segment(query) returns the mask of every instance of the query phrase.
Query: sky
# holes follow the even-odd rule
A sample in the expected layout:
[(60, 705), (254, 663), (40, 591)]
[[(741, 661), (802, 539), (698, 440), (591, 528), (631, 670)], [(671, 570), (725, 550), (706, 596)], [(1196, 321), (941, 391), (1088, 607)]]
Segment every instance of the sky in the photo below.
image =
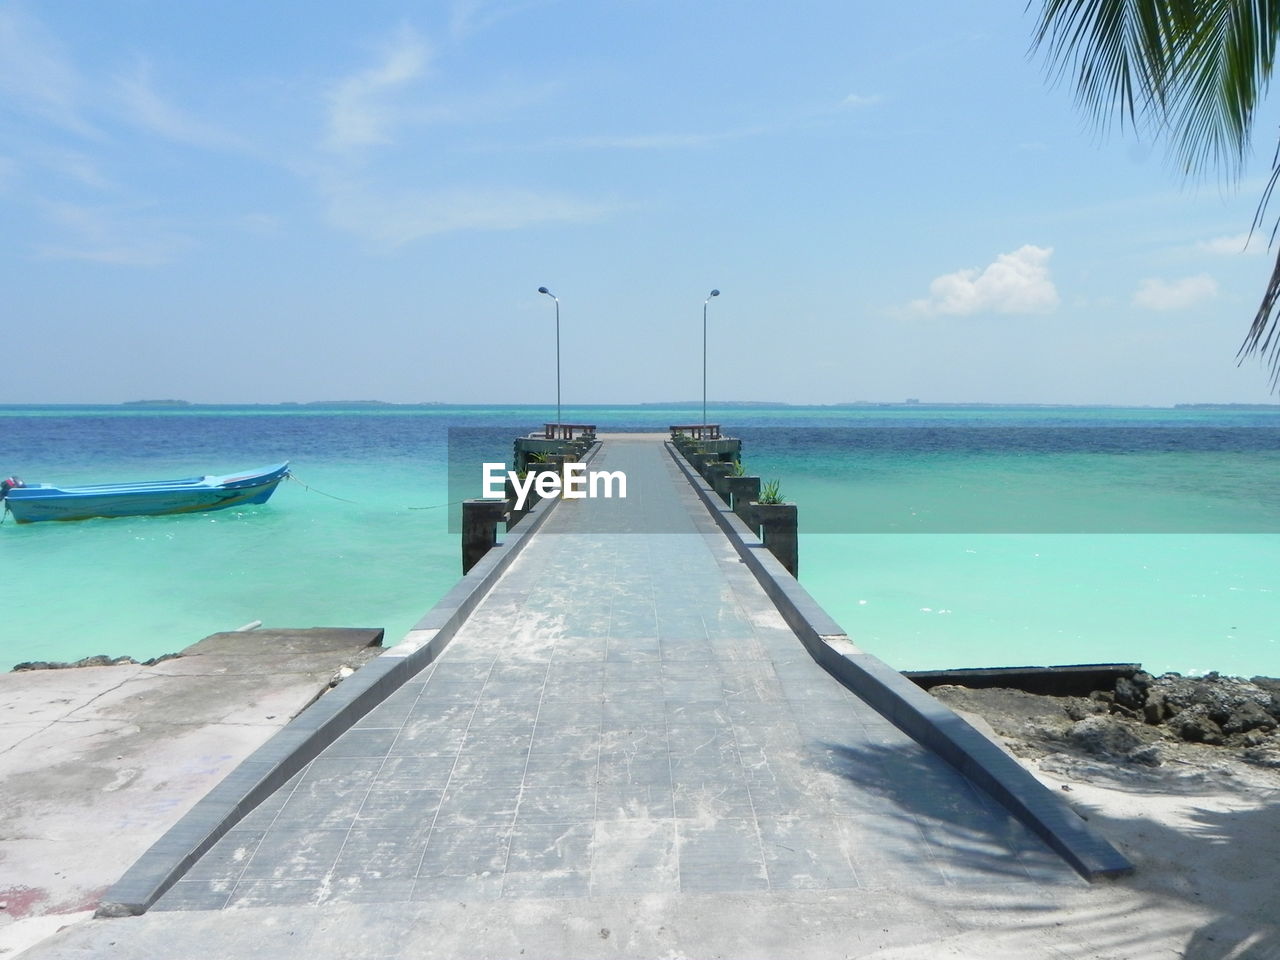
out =
[(707, 390), (712, 399), (826, 403), (877, 401), (1163, 404), (1275, 401), (1260, 363), (1234, 359), (1272, 268), (1269, 229), (1245, 242), (1275, 146), (1273, 104), (1259, 118), (1259, 137), (1239, 179), (1183, 177), (1163, 147), (1118, 128), (1100, 133), (1029, 49), (1037, 4), (942, 0), (915, 4), (734, 0), (372, 0), (359, 4), (290, 0), (175, 3), (170, 0), (0, 0), (0, 326), (7, 360), (0, 403), (105, 402), (168, 398), (211, 403), (374, 399), (394, 402), (555, 403), (556, 307), (537, 287), (559, 296), (563, 404), (693, 401), (702, 395), (702, 317), (709, 291)]

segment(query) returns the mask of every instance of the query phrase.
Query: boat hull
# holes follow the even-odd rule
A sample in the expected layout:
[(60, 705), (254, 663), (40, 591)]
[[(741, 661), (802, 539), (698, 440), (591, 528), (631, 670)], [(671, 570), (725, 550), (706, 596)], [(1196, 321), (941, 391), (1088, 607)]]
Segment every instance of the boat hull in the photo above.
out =
[(72, 487), (58, 487), (44, 484), (10, 489), (3, 503), (18, 523), (76, 520), (133, 516), (153, 516), (212, 511), (266, 502), (288, 473), (288, 463), (238, 474), (132, 484), (108, 484)]

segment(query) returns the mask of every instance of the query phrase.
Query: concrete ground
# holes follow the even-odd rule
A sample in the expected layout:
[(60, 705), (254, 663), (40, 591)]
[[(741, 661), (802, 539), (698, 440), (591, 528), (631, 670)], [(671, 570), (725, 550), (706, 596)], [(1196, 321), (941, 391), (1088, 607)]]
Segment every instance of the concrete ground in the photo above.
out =
[(358, 666), (375, 653), (381, 630), (262, 630), (214, 635), (186, 649), (181, 657), (151, 666), (121, 665), (0, 674), (0, 957), (5, 957), (74, 916), (92, 910), (107, 887), (221, 778), (324, 691), (342, 665)]

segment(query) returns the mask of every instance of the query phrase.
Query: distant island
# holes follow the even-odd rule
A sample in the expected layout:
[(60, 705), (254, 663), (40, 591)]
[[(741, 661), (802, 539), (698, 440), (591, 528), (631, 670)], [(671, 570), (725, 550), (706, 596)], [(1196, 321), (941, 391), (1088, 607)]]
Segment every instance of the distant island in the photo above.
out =
[[(1169, 407), (1135, 404), (1003, 403), (980, 401), (933, 401), (911, 397), (895, 401), (857, 400), (818, 404), (796, 404), (778, 401), (744, 400), (709, 400), (707, 405), (717, 410), (803, 408), (816, 409), (955, 408), (1040, 409), (1154, 409), (1280, 412), (1280, 403), (1177, 403)], [(228, 402), (206, 403), (171, 399), (141, 399), (122, 402), (118, 406), (155, 409), (201, 407), (220, 408), (243, 407), (267, 407), (303, 409), (332, 409), (413, 407), (468, 408), (549, 407), (549, 404), (510, 403), (497, 404), (465, 403), (445, 401), (392, 402), (375, 399), (259, 402)], [(582, 403), (573, 405), (583, 410), (619, 407), (701, 411), (701, 400), (678, 401), (646, 401), (622, 404), (608, 403)], [(40, 404), (0, 404), (5, 407), (44, 406)], [(59, 403), (54, 406), (81, 406), (86, 404)]]
[(1280, 410), (1280, 404), (1254, 403), (1183, 403), (1174, 405), (1174, 409), (1234, 410), (1248, 410), (1271, 411)]
[(379, 400), (323, 400), (306, 402), (300, 405), (308, 407), (333, 407), (337, 408), (358, 407), (379, 407), (403, 405)]

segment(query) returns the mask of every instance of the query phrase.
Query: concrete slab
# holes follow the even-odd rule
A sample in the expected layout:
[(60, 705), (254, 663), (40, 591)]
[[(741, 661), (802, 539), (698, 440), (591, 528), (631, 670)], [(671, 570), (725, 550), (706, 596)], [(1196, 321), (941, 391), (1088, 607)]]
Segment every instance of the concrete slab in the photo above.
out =
[[(380, 631), (323, 631), (312, 650), (305, 631), (221, 634), (195, 645), (201, 653), (152, 666), (126, 665), (0, 674), (0, 876), (0, 957), (10, 944), (8, 927), (23, 919), (91, 910), (104, 890), (158, 837), (242, 760), (322, 692), (342, 664), (357, 665), (378, 649), (367, 646)], [(13, 942), (21, 942), (51, 922), (14, 930)], [(279, 671), (281, 647), (288, 654), (288, 672)]]

